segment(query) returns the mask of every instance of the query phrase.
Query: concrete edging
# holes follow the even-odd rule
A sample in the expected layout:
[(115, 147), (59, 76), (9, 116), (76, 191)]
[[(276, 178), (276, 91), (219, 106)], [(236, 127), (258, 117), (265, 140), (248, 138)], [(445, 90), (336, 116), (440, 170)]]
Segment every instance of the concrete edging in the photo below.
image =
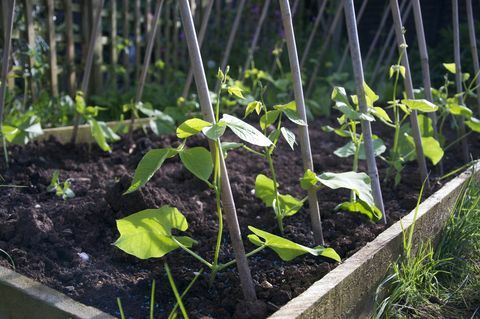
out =
[[(328, 319), (351, 318), (368, 318), (373, 308), (373, 298), (376, 289), (388, 273), (391, 262), (395, 261), (403, 253), (403, 243), (402, 226), (406, 231), (413, 225), (414, 210), (384, 231), (379, 236), (322, 278), (300, 295), (289, 302), (268, 318), (271, 319), (316, 318)], [(459, 193), (471, 174), (470, 170), (450, 181), (420, 204), (414, 231), (414, 243), (436, 238), (449, 218), (451, 210)], [(474, 171), (476, 179), (480, 179), (480, 164), (476, 164)]]

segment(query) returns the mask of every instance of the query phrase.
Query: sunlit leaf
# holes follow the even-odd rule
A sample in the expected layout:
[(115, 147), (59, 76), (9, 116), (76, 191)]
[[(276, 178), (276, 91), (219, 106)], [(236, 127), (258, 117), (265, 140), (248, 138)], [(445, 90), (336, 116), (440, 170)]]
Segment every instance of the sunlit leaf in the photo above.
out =
[(405, 105), (409, 107), (410, 109), (417, 110), (423, 112), (435, 112), (438, 108), (438, 106), (432, 103), (425, 99), (403, 99), (401, 102)]
[(454, 63), (443, 63), (443, 65), (450, 73), (455, 74), (456, 72), (456, 64)]
[(268, 138), (255, 128), (249, 124), (244, 122), (237, 118), (227, 114), (224, 114), (222, 119), (232, 131), (236, 135), (241, 139), (245, 141), (254, 145), (267, 147), (271, 145), (272, 143)]
[(296, 138), (294, 133), (288, 129), (284, 127), (281, 127), (281, 131), (282, 135), (285, 139), (291, 148), (293, 150), (296, 143)]
[(202, 131), (203, 128), (207, 127), (212, 125), (212, 124), (208, 122), (201, 119), (195, 118), (191, 118), (193, 119), (189, 119), (184, 122), (177, 128), (176, 133), (177, 137), (183, 139), (197, 134)]

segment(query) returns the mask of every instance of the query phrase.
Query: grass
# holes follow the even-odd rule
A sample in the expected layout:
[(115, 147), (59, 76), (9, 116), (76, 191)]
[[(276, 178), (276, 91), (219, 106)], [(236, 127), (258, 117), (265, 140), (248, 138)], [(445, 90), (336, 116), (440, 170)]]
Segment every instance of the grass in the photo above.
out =
[(480, 318), (480, 182), (471, 178), (460, 194), (452, 210), (450, 218), (436, 247), (429, 241), (420, 243), (415, 254), (409, 253), (412, 245), (411, 237), (404, 241), (405, 257), (392, 265), (392, 274), (385, 279), (377, 290), (376, 305), (372, 318), (422, 318), (426, 319), (449, 318)]

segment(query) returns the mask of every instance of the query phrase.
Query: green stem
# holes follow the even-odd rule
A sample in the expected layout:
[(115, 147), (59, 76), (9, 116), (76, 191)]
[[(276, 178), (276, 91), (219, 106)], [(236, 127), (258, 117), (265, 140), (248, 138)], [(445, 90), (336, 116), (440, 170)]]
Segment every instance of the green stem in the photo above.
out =
[[(246, 254), (247, 259), (249, 257), (250, 257), (266, 248), (266, 245), (261, 245), (263, 246), (260, 246)], [(216, 271), (220, 271), (233, 265), (236, 264), (236, 260), (234, 259), (224, 264), (220, 264), (218, 270)]]
[[(182, 300), (184, 298), (194, 284), (202, 273), (203, 273), (203, 269), (199, 269), (201, 270), (197, 272), (195, 276), (192, 280), (184, 290), (180, 296)], [(177, 308), (178, 310), (179, 305), (180, 304), (176, 303), (169, 315), (168, 318), (169, 319), (174, 319), (176, 314)]]
[(205, 265), (210, 269), (214, 268), (213, 267), (213, 265), (194, 252), (180, 242), (174, 237), (172, 235), (171, 239), (181, 248), (192, 256), (199, 261)]
[(150, 307), (150, 319), (154, 319), (154, 315), (155, 301), (155, 279), (153, 279), (152, 284), (151, 294)]
[(251, 148), (246, 145), (242, 145), (242, 149), (243, 148), (252, 153), (262, 157), (265, 157), (265, 154), (259, 152), (254, 150), (254, 149)]
[(169, 267), (167, 262), (164, 263), (164, 264), (168, 279), (172, 290), (175, 296), (177, 302), (183, 315), (184, 319), (189, 319), (187, 312), (184, 305), (182, 301), (182, 298), (178, 292), (177, 288), (174, 281)]
[(275, 203), (276, 207), (275, 212), (279, 229), (282, 235), (284, 234), (283, 219), (283, 217), (280, 210), (279, 202), (279, 198), (278, 185), (276, 173), (270, 151), (267, 147), (265, 153), (272, 176), (273, 182), (275, 199)]

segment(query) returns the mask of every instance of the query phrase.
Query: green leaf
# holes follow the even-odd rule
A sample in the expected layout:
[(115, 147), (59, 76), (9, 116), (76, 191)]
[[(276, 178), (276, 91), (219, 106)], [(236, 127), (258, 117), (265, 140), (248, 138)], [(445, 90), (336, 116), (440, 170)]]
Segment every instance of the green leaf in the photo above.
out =
[(197, 118), (193, 118), (185, 121), (177, 128), (176, 133), (177, 137), (183, 139), (197, 134), (202, 131), (203, 128), (207, 127), (212, 125), (212, 124), (206, 121)]
[(331, 98), (332, 100), (336, 102), (340, 102), (347, 105), (351, 107), (345, 88), (341, 87), (334, 87), (332, 91)]
[(382, 218), (382, 214), (380, 210), (376, 207), (373, 206), (373, 207), (360, 200), (352, 202), (345, 202), (338, 205), (335, 209), (336, 210), (342, 210), (350, 212), (360, 213), (360, 214), (364, 215), (371, 220), (376, 222), (380, 220)]
[(374, 207), (374, 202), (372, 194), (370, 178), (367, 174), (355, 172), (351, 171), (352, 172), (335, 173), (327, 172), (317, 176), (319, 182), (328, 187), (332, 189), (345, 188), (354, 191), (359, 198), (367, 204)]
[(291, 148), (293, 150), (296, 143), (296, 138), (294, 133), (288, 129), (284, 127), (281, 127), (281, 131), (282, 135), (285, 139)]
[[(256, 178), (255, 185), (255, 193), (257, 197), (262, 200), (264, 204), (268, 207), (273, 207), (275, 196), (274, 181), (263, 174), (259, 174)], [(303, 202), (299, 200), (288, 194), (278, 194), (278, 208), (282, 211), (278, 212), (283, 216), (290, 216), (296, 213), (303, 206)]]
[(306, 122), (302, 119), (300, 118), (299, 114), (295, 111), (289, 109), (285, 109), (283, 112), (290, 121), (296, 124), (301, 126), (305, 126), (306, 124)]
[(8, 142), (13, 142), (16, 138), (21, 132), (21, 130), (15, 127), (7, 125), (3, 125), (2, 128), (2, 133)]
[(173, 250), (180, 247), (173, 239), (174, 238), (186, 247), (190, 247), (196, 242), (189, 237), (183, 236), (177, 237), (172, 235), (172, 229), (177, 229), (185, 232), (188, 228), (188, 224), (183, 214), (179, 212), (176, 208), (168, 206), (164, 206), (158, 209), (147, 209), (136, 213), (122, 219), (116, 221), (117, 226), (120, 236), (114, 244), (116, 246), (125, 252), (141, 259), (158, 258), (163, 256)]
[(286, 104), (278, 105), (276, 105), (272, 107), (276, 110), (282, 111), (282, 112), (286, 110), (297, 111), (297, 106), (295, 101), (292, 101)]
[(411, 109), (416, 110), (423, 112), (433, 112), (437, 111), (438, 107), (438, 106), (424, 99), (403, 99), (401, 102), (405, 105)]
[(301, 188), (305, 190), (309, 190), (310, 189), (318, 184), (318, 179), (316, 175), (312, 170), (308, 169), (307, 169), (303, 176), (300, 180), (300, 184)]
[(367, 104), (368, 106), (373, 107), (373, 104), (377, 101), (379, 100), (379, 96), (364, 82), (364, 88), (366, 96)]
[(298, 244), (289, 240), (264, 231), (248, 225), (249, 230), (255, 233), (247, 235), (249, 239), (254, 245), (261, 246), (265, 246), (273, 250), (283, 261), (290, 261), (297, 257), (308, 253), (315, 256), (321, 256), (335, 260), (335, 261), (340, 262), (341, 260), (340, 256), (331, 248), (327, 248), (319, 246), (311, 248)]
[(166, 159), (174, 156), (177, 154), (177, 150), (170, 148), (164, 149), (155, 149), (148, 151), (140, 161), (136, 168), (132, 183), (131, 185), (124, 194), (130, 193), (145, 185), (151, 178), (157, 170), (161, 167), (163, 163)]
[(281, 112), (278, 110), (271, 110), (273, 111), (269, 111), (260, 118), (260, 128), (264, 130), (275, 122), (278, 118)]
[(370, 113), (372, 114), (379, 119), (385, 122), (389, 123), (393, 122), (392, 121), (388, 114), (385, 110), (380, 107), (374, 107), (370, 108)]
[(237, 149), (242, 147), (243, 145), (242, 143), (232, 142), (223, 142), (222, 141), (221, 146), (223, 150), (223, 151), (227, 152), (231, 150)]
[(227, 90), (230, 95), (233, 95), (239, 98), (243, 99), (245, 98), (242, 93), (243, 90), (237, 86), (229, 86)]
[(337, 135), (343, 137), (350, 137), (350, 132), (344, 129), (336, 129), (328, 125), (324, 126), (322, 126), (322, 130), (326, 132), (333, 132)]
[(449, 98), (448, 97), (446, 106), (449, 112), (454, 115), (462, 116), (468, 119), (473, 116), (473, 112), (467, 107), (458, 103), (458, 99), (456, 98)]
[(221, 121), (220, 122), (213, 124), (215, 125), (204, 127), (202, 130), (203, 134), (209, 138), (210, 139), (215, 141), (216, 140), (220, 138), (224, 133), (226, 129), (226, 123)]
[(359, 120), (374, 121), (374, 117), (371, 115), (356, 111), (353, 107), (344, 103), (340, 102), (336, 102), (335, 107), (337, 109), (345, 115), (348, 119), (353, 120)]
[(456, 64), (454, 63), (443, 63), (443, 65), (450, 73), (455, 74), (456, 74)]
[(206, 148), (202, 147), (194, 147), (192, 148), (188, 148), (181, 151), (179, 153), (180, 158), (184, 166), (194, 175), (201, 180), (209, 183), (209, 179), (213, 171), (213, 162), (211, 154)]
[(263, 107), (263, 103), (259, 101), (253, 101), (249, 103), (248, 102), (247, 108), (246, 106), (244, 118), (246, 117), (254, 111), (259, 115)]
[(245, 141), (254, 145), (266, 147), (271, 146), (272, 142), (258, 130), (249, 124), (237, 118), (227, 114), (224, 114), (222, 119), (233, 132), (236, 135), (241, 139)]
[(99, 123), (95, 119), (91, 119), (88, 121), (91, 129), (91, 133), (99, 147), (104, 151), (106, 152), (110, 152), (112, 150), (111, 149), (107, 142), (106, 137)]
[(480, 133), (480, 120), (476, 118), (472, 117), (469, 120), (465, 121), (465, 123), (471, 130), (475, 132)]
[[(433, 137), (423, 137), (422, 135), (421, 139), (424, 155), (426, 157), (431, 161), (434, 166), (443, 158), (444, 152), (438, 141)], [(406, 138), (410, 144), (412, 150), (415, 150), (415, 145), (413, 137), (407, 134)], [(411, 160), (415, 159), (415, 151), (413, 153)]]
[(119, 141), (121, 138), (104, 122), (103, 121), (99, 121), (98, 123), (100, 126), (107, 141)]
[[(345, 158), (351, 156), (355, 155), (355, 146), (353, 142), (349, 141), (349, 142), (334, 151), (334, 154), (339, 157)], [(373, 143), (374, 153), (376, 157), (382, 154), (386, 151), (386, 147), (384, 143), (379, 137), (373, 139)], [(359, 160), (366, 160), (366, 156), (365, 147), (364, 141), (362, 141), (359, 148)]]

